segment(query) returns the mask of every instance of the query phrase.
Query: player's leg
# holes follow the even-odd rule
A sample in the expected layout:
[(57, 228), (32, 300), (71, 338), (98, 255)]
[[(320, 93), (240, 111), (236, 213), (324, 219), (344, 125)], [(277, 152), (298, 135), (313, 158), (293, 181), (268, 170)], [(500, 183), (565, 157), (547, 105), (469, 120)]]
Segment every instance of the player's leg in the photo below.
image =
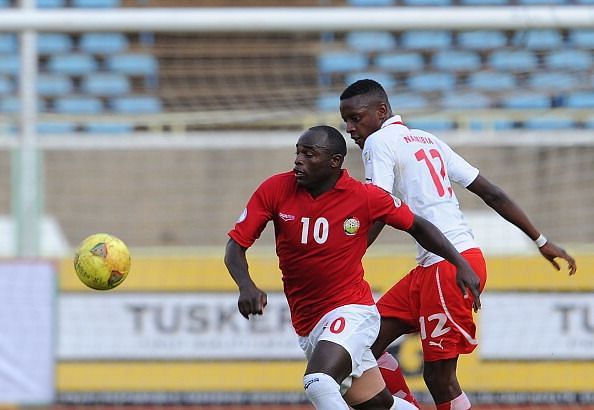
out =
[[(443, 261), (428, 267), (424, 267), (420, 275), (421, 287), (421, 294), (419, 310), (420, 332), (424, 358), (424, 379), (438, 409), (467, 410), (472, 406), (463, 392), (456, 375), (457, 365), (457, 359), (460, 354), (470, 354), (478, 344), (472, 308), (472, 298), (463, 296), (455, 281), (457, 269), (446, 261)], [(480, 277), (482, 290), (486, 280), (486, 269), (482, 255), (478, 249), (473, 249), (462, 253)]]
[(303, 381), (306, 395), (315, 408), (320, 410), (347, 409), (349, 408), (342, 396), (340, 387), (340, 383), (351, 373), (351, 357), (347, 350), (343, 347), (336, 343), (324, 340), (320, 340), (317, 344), (308, 362)]
[(382, 317), (378, 337), (372, 346), (372, 351), (377, 360), (379, 369), (391, 394), (404, 399), (418, 408), (419, 405), (406, 382), (396, 358), (386, 351), (389, 345), (402, 335), (418, 331), (414, 325), (414, 313), (410, 309), (411, 302), (410, 298), (414, 293), (411, 288), (414, 284), (413, 270), (396, 284), (378, 300), (377, 305)]
[(351, 387), (344, 396), (345, 400), (355, 409), (360, 410), (392, 409), (403, 410), (417, 410), (417, 407), (406, 401), (398, 397), (391, 395), (387, 388), (380, 372), (376, 366), (364, 372), (360, 377), (354, 379)]
[(368, 306), (362, 305), (348, 305), (333, 310), (323, 317), (314, 328), (308, 338), (301, 338), (300, 343), (308, 359), (308, 364), (304, 380), (304, 385), (307, 396), (317, 409), (337, 409), (348, 408), (342, 396), (351, 385), (352, 379), (359, 377), (367, 370), (377, 366), (369, 347), (378, 335), (380, 316), (375, 305)]
[[(457, 365), (457, 356), (456, 358), (434, 361), (427, 361), (424, 363), (423, 376), (426, 384), (438, 409), (452, 409), (451, 402), (463, 393), (456, 375)], [(468, 407), (463, 409), (458, 407), (456, 410), (465, 410), (471, 406), (468, 402)]]

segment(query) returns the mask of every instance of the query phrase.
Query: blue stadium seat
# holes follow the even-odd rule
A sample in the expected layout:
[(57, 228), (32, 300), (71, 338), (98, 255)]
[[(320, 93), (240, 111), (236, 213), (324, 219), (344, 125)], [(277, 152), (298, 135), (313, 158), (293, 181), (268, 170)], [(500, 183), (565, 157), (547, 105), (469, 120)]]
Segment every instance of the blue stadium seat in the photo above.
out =
[(401, 72), (412, 72), (422, 70), (424, 66), (423, 56), (419, 53), (415, 52), (394, 52), (392, 53), (380, 54), (375, 58), (375, 63), (378, 68), (388, 71)]
[(120, 0), (73, 0), (72, 3), (73, 7), (88, 8), (112, 8), (121, 6)]
[(589, 49), (594, 49), (594, 30), (579, 30), (571, 30), (568, 37), (568, 43), (577, 47)]
[(67, 34), (61, 33), (42, 33), (38, 35), (37, 44), (37, 48), (39, 53), (44, 55), (51, 54), (65, 54), (71, 52), (73, 48), (73, 41), (71, 36)]
[(37, 81), (37, 90), (40, 95), (52, 97), (66, 95), (72, 93), (74, 88), (72, 79), (68, 76), (63, 74), (39, 73)]
[(506, 72), (478, 71), (480, 72), (473, 73), (469, 76), (468, 81), (470, 87), (480, 90), (488, 91), (509, 90), (516, 87), (516, 79), (513, 74)]
[(119, 113), (142, 114), (157, 113), (161, 111), (162, 109), (161, 101), (157, 97), (149, 96), (129, 96), (127, 97), (119, 97), (111, 100), (111, 106), (114, 111)]
[(536, 89), (547, 90), (568, 90), (577, 87), (579, 79), (574, 75), (563, 72), (555, 72), (549, 71), (547, 72), (536, 72), (531, 74), (528, 80), (529, 86)]
[(158, 69), (158, 64), (157, 60), (153, 55), (141, 53), (128, 53), (126, 54), (121, 54), (108, 56), (106, 62), (106, 66), (108, 70), (130, 75), (145, 75), (143, 76), (157, 75)]
[(16, 35), (11, 33), (0, 33), (0, 54), (11, 54), (16, 53), (18, 49), (18, 45)]
[(587, 5), (592, 5), (594, 4), (594, 0), (576, 0), (577, 5), (578, 4)]
[(347, 74), (345, 78), (345, 85), (348, 85), (358, 80), (365, 79), (370, 79), (374, 80), (378, 82), (388, 91), (392, 89), (396, 86), (396, 81), (394, 77), (388, 73), (382, 72), (356, 72)]
[(540, 117), (536, 117), (523, 121), (522, 124), (523, 128), (527, 129), (540, 130), (550, 130), (569, 129), (574, 128), (576, 124), (572, 119), (568, 118), (560, 118)]
[(428, 99), (424, 96), (420, 94), (414, 93), (394, 93), (390, 98), (391, 105), (394, 110), (399, 111), (405, 109), (422, 109), (428, 107), (429, 105)]
[(65, 0), (37, 0), (37, 7), (40, 8), (57, 8), (66, 7), (66, 3)]
[(592, 67), (593, 59), (591, 52), (586, 50), (564, 49), (549, 52), (544, 57), (546, 66), (551, 69), (567, 70), (571, 71), (588, 70)]
[(540, 30), (516, 31), (512, 40), (512, 44), (519, 47), (524, 47), (533, 50), (553, 50), (562, 47), (563, 39), (562, 33), (556, 30), (544, 29)]
[(74, 132), (76, 129), (76, 124), (71, 122), (42, 122), (37, 125), (37, 132), (40, 134), (65, 134)]
[(345, 39), (347, 45), (355, 50), (367, 52), (378, 51), (385, 51), (393, 49), (396, 47), (396, 40), (392, 33), (379, 31), (380, 32), (364, 31), (366, 32), (359, 31), (361, 32), (348, 32)]
[(451, 0), (403, 0), (404, 5), (409, 6), (450, 6), (452, 5)]
[(551, 98), (546, 94), (534, 92), (522, 92), (517, 94), (505, 95), (502, 99), (502, 105), (504, 108), (515, 109), (546, 109), (551, 107)]
[(453, 89), (456, 83), (456, 79), (454, 75), (444, 72), (420, 72), (422, 73), (411, 74), (407, 80), (407, 84), (412, 90), (424, 92), (439, 91), (444, 91)]
[(72, 53), (74, 54), (56, 55), (50, 56), (48, 63), (48, 70), (55, 73), (60, 73), (72, 75), (83, 75), (98, 70), (98, 65), (96, 61), (91, 55), (79, 53)]
[(507, 38), (504, 32), (491, 30), (480, 30), (478, 31), (466, 31), (458, 33), (457, 40), (460, 47), (465, 49), (486, 50), (500, 48), (506, 46), (507, 42)]
[(486, 5), (493, 6), (501, 6), (508, 5), (511, 3), (507, 0), (460, 0), (461, 5), (476, 6), (484, 6), (482, 5), (488, 6)]
[(103, 134), (118, 134), (129, 133), (134, 130), (134, 126), (129, 123), (87, 123), (84, 127), (86, 131), (90, 133)]
[(527, 50), (496, 50), (489, 56), (489, 63), (492, 68), (501, 70), (520, 71), (530, 71), (536, 69), (538, 64), (536, 56), (531, 52)]
[(111, 54), (125, 51), (128, 47), (128, 38), (122, 33), (86, 33), (81, 35), (79, 46), (82, 51), (93, 54)]
[(583, 91), (581, 92), (576, 92), (569, 95), (566, 99), (566, 107), (571, 108), (594, 108), (594, 92), (590, 91)]
[(407, 31), (401, 34), (401, 46), (408, 49), (440, 49), (449, 48), (452, 43), (453, 34), (449, 31)]
[(12, 6), (11, 5), (11, 4), (10, 0), (0, 0), (0, 8), (4, 8)]
[(5, 75), (0, 75), (0, 95), (4, 96), (12, 94), (15, 91), (15, 87), (12, 80), (7, 76)]
[(20, 59), (18, 55), (7, 55), (0, 58), (0, 73), (7, 74), (15, 75), (15, 76), (19, 74), (20, 68)]
[(338, 112), (340, 102), (339, 98), (339, 94), (331, 93), (324, 93), (317, 98), (316, 103), (316, 110), (323, 112)]
[(407, 126), (410, 128), (425, 130), (430, 132), (434, 132), (451, 130), (455, 128), (455, 124), (453, 120), (445, 118), (444, 119), (434, 118), (415, 118), (406, 122)]
[[(6, 97), (0, 98), (0, 112), (7, 113), (16, 113), (20, 112), (21, 107), (19, 98), (15, 96), (8, 96)], [(37, 111), (41, 112), (46, 110), (46, 102), (42, 99), (38, 99), (37, 104)]]
[(524, 5), (567, 5), (567, 1), (565, 0), (518, 0), (519, 4)]
[(395, 0), (347, 0), (347, 4), (354, 6), (361, 7), (361, 6), (365, 7), (370, 6), (392, 6), (395, 4)]
[(102, 102), (97, 98), (85, 96), (68, 96), (56, 99), (54, 103), (55, 111), (59, 113), (78, 114), (94, 114), (102, 112), (103, 108)]
[(432, 57), (431, 62), (436, 69), (448, 71), (472, 71), (480, 69), (481, 65), (481, 60), (480, 55), (472, 51), (460, 50), (445, 50), (436, 52)]
[(340, 51), (334, 51), (321, 54), (318, 59), (318, 65), (320, 72), (325, 73), (341, 72), (362, 71), (368, 68), (369, 61), (367, 56), (361, 53)]
[(93, 73), (95, 74), (88, 75), (82, 78), (81, 85), (82, 91), (85, 93), (96, 96), (117, 96), (129, 93), (131, 88), (130, 83), (127, 77), (120, 73)]
[(466, 92), (464, 93), (447, 93), (442, 99), (442, 106), (447, 109), (483, 109), (491, 107), (492, 102), (489, 97), (484, 94), (476, 92)]

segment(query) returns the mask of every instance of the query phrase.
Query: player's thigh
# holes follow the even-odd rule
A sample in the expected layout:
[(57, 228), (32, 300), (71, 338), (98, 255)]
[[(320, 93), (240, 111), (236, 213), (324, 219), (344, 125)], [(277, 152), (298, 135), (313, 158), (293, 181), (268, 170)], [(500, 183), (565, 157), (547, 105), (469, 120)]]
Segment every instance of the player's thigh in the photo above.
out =
[(386, 317), (382, 317), (378, 336), (372, 347), (372, 352), (377, 359), (387, 349), (389, 345), (402, 335), (416, 332), (417, 328), (409, 324), (410, 323), (398, 318)]
[[(425, 361), (443, 360), (455, 358), (460, 354), (466, 354), (472, 352), (478, 344), (472, 308), (472, 299), (468, 293), (465, 297), (456, 283), (456, 267), (445, 261), (423, 268), (421, 276), (421, 292), (419, 312), (419, 328)], [(480, 266), (480, 261), (474, 260), (471, 263), (481, 278), (481, 282), (484, 283), (486, 270)]]
[[(390, 405), (390, 393), (387, 391), (385, 383), (378, 368), (374, 367), (367, 370), (359, 377), (353, 379), (351, 387), (344, 396), (345, 401), (351, 406), (357, 408), (380, 408), (386, 404)], [(364, 404), (364, 407), (358, 405)]]
[(321, 366), (313, 362), (315, 357), (323, 361), (321, 352), (314, 355), (319, 344), (324, 341), (340, 346), (348, 353), (350, 367), (351, 371), (343, 381), (340, 389), (344, 392), (350, 387), (351, 377), (358, 377), (366, 370), (377, 365), (371, 352), (370, 347), (377, 337), (380, 325), (380, 316), (375, 305), (346, 305), (333, 310), (325, 315), (318, 323), (307, 337), (300, 337), (299, 342), (310, 363), (308, 369), (312, 369), (316, 366)]

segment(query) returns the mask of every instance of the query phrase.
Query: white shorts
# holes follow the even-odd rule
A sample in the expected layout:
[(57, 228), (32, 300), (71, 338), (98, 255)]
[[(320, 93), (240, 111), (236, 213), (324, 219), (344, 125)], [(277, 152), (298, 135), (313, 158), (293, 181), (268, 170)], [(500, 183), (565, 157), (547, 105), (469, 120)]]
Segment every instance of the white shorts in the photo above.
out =
[(341, 393), (344, 394), (350, 387), (353, 377), (357, 378), (365, 371), (378, 365), (370, 349), (378, 335), (380, 327), (380, 315), (375, 305), (363, 305), (353, 304), (339, 307), (329, 312), (320, 319), (308, 336), (299, 336), (299, 345), (309, 360), (317, 344), (321, 340), (330, 341), (344, 347), (351, 356), (352, 372), (341, 384)]

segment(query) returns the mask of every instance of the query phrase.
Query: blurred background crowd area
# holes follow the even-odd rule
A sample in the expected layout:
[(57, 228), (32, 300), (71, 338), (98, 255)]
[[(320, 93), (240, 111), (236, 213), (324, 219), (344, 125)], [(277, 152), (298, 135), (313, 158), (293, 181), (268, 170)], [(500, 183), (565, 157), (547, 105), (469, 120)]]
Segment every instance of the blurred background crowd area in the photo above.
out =
[[(453, 30), (431, 30), (399, 31), (395, 20), (395, 31), (371, 31), (296, 33), (126, 33), (122, 32), (40, 33), (38, 37), (39, 66), (38, 91), (38, 108), (42, 116), (37, 130), (42, 134), (82, 131), (93, 133), (124, 134), (133, 131), (156, 131), (237, 128), (300, 128), (316, 119), (336, 121), (337, 98), (341, 90), (352, 81), (364, 77), (378, 79), (391, 94), (394, 107), (398, 112), (415, 114), (409, 125), (438, 130), (472, 129), (594, 129), (594, 119), (588, 114), (594, 106), (594, 80), (593, 69), (594, 29), (537, 29), (457, 31)], [(443, 7), (565, 5), (577, 7), (594, 3), (590, 0), (301, 0), (289, 2), (260, 0), (241, 3), (241, 7), (392, 7), (433, 6)], [(19, 76), (18, 38), (16, 33), (0, 33), (0, 122), (8, 132), (15, 130), (9, 119), (20, 107), (17, 95)], [(107, 10), (121, 8), (225, 7), (237, 6), (237, 2), (222, 0), (37, 0), (37, 7), (45, 11), (63, 7)], [(0, 7), (7, 9), (19, 6), (9, 0), (0, 0)], [(97, 119), (103, 114), (115, 114), (119, 118)], [(151, 119), (137, 117), (152, 114)]]
[[(294, 142), (302, 129), (325, 122), (345, 130), (338, 112), (339, 94), (349, 83), (365, 77), (379, 80), (389, 92), (393, 110), (402, 115), (406, 124), (433, 132), (447, 140), (483, 172), (512, 194), (542, 228), (561, 242), (594, 243), (594, 227), (582, 221), (592, 219), (594, 156), (592, 145), (594, 128), (594, 28), (536, 28), (456, 30), (400, 30), (395, 20), (394, 30), (336, 31), (197, 32), (187, 33), (161, 31), (41, 32), (37, 34), (37, 141), (42, 145), (40, 212), (55, 220), (70, 247), (92, 232), (107, 231), (120, 235), (133, 246), (219, 246), (257, 184), (272, 173), (291, 169)], [(0, 32), (0, 191), (13, 194), (0, 196), (0, 215), (16, 215), (19, 204), (15, 200), (18, 175), (11, 163), (16, 158), (10, 149), (19, 134), (21, 59), (18, 33)], [(310, 7), (366, 9), (379, 7), (468, 8), (479, 10), (495, 7), (588, 7), (592, 0), (300, 0), (292, 1), (257, 0), (241, 3), (241, 7)], [(107, 12), (134, 8), (237, 7), (237, 2), (226, 0), (36, 0), (40, 12), (63, 8)], [(363, 177), (358, 150), (351, 144), (347, 164), (355, 177)], [(476, 199), (461, 193), (466, 210), (485, 209)], [(0, 12), (19, 9), (16, 1), (0, 0)], [(92, 139), (97, 146), (84, 145)], [(51, 144), (64, 136), (63, 143)]]

